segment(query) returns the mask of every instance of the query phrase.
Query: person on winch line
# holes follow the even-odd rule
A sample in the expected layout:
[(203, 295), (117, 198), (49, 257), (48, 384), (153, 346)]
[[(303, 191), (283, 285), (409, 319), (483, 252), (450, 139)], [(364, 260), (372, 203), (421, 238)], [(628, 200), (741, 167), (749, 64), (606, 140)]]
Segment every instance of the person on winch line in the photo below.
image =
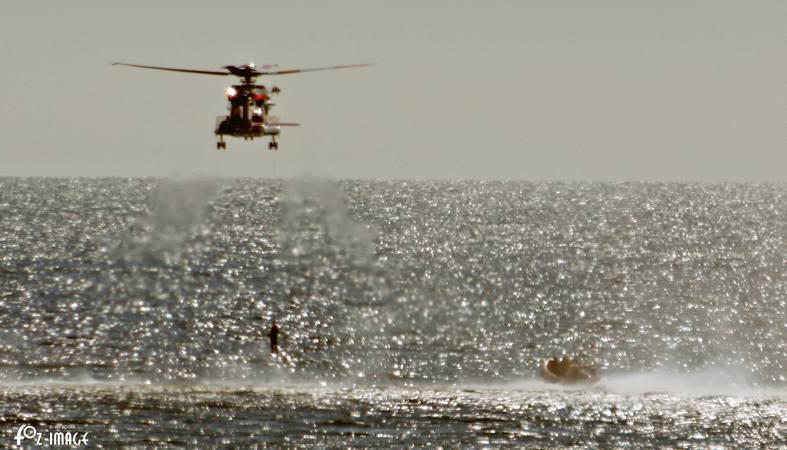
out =
[(270, 339), (271, 353), (275, 354), (279, 352), (278, 343), (279, 328), (276, 323), (275, 319), (274, 319), (268, 335)]

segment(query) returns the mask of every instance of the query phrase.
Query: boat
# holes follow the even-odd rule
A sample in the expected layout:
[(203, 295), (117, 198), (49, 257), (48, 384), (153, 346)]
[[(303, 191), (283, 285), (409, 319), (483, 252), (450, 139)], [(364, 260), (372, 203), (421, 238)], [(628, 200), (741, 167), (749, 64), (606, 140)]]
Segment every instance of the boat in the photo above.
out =
[(564, 359), (562, 361), (554, 360), (545, 360), (540, 364), (539, 371), (540, 376), (547, 382), (565, 384), (573, 384), (594, 383), (598, 381), (599, 377), (596, 369), (593, 365), (580, 360)]

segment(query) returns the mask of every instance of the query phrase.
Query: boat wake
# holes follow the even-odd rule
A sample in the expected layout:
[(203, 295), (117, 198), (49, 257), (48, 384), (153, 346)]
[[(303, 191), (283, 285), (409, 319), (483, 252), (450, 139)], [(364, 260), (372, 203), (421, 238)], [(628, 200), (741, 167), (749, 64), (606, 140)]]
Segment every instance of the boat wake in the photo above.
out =
[(787, 390), (784, 386), (764, 385), (754, 383), (741, 373), (733, 370), (706, 370), (685, 373), (661, 371), (638, 373), (613, 373), (605, 374), (600, 384), (609, 393), (625, 395), (642, 395), (660, 393), (737, 396), (762, 396), (787, 398)]

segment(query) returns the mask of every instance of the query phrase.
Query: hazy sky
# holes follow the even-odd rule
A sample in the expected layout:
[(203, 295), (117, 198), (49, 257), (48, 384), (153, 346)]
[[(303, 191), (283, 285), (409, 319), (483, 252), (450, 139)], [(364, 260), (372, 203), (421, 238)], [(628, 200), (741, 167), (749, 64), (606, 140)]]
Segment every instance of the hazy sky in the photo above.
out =
[[(787, 181), (787, 0), (621, 1), (254, 1), (0, 1), (0, 6), (0, 175), (176, 176), (195, 175), (286, 177), (308, 174), (347, 178), (453, 178), (542, 180)], [(114, 61), (211, 69), (250, 62), (301, 67), (376, 61), (375, 67), (264, 78), (258, 81), (282, 87), (274, 114), (303, 126), (284, 130), (278, 152), (267, 151), (267, 140), (228, 140), (228, 152), (215, 150), (215, 117), (226, 112), (225, 88), (235, 79), (112, 67)]]

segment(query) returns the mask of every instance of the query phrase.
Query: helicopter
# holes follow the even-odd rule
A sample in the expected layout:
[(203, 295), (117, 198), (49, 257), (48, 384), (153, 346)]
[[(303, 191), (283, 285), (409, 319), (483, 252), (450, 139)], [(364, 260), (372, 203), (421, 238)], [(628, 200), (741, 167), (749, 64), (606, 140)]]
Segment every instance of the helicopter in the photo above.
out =
[(114, 62), (112, 66), (122, 66), (205, 75), (226, 76), (234, 75), (240, 78), (240, 84), (231, 85), (225, 91), (229, 105), (229, 115), (217, 117), (215, 133), (218, 138), (216, 148), (227, 150), (224, 136), (241, 137), (245, 140), (252, 140), (259, 137), (270, 136), (269, 150), (278, 150), (278, 138), (282, 127), (299, 126), (297, 123), (282, 122), (269, 112), (274, 105), (271, 100), (271, 96), (281, 93), (281, 89), (275, 86), (269, 87), (256, 84), (256, 79), (261, 76), (290, 74), (306, 72), (362, 67), (372, 65), (366, 63), (299, 69), (279, 69), (277, 65), (263, 65), (258, 67), (253, 63), (237, 66), (230, 65), (222, 67), (225, 71), (218, 71), (155, 66)]

